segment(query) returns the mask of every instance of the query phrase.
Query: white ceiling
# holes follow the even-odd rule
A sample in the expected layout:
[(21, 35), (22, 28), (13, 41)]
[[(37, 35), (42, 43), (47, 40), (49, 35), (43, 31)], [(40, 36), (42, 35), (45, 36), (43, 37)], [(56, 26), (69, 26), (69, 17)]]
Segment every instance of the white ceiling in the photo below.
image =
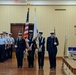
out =
[(28, 4), (35, 5), (76, 5), (76, 0), (18, 0), (16, 3), (15, 0), (0, 0), (0, 4), (19, 4), (24, 5), (28, 3)]

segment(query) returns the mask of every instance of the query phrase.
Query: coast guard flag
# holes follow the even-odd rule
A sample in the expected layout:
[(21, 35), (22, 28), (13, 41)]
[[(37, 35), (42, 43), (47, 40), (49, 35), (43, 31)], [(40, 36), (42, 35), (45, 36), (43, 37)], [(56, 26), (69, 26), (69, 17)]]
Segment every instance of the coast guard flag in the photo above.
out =
[(34, 10), (34, 27), (33, 38), (37, 37), (38, 33), (37, 23), (36, 14), (36, 7)]
[(26, 21), (24, 33), (24, 38), (27, 38), (28, 36), (29, 24), (29, 7), (28, 9), (26, 19)]

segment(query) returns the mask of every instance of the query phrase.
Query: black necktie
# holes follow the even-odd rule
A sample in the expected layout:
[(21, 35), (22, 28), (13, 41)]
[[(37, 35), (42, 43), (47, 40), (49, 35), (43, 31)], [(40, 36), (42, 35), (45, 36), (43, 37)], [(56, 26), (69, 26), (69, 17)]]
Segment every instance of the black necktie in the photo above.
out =
[(39, 39), (41, 40), (41, 36)]

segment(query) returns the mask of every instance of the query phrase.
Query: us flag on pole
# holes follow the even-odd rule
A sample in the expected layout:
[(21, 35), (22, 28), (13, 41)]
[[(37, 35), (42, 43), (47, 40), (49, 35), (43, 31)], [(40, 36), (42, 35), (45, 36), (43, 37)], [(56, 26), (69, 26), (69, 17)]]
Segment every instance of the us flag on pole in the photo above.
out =
[(29, 24), (29, 7), (28, 9), (26, 19), (26, 21), (24, 33), (24, 38), (27, 38), (28, 36)]

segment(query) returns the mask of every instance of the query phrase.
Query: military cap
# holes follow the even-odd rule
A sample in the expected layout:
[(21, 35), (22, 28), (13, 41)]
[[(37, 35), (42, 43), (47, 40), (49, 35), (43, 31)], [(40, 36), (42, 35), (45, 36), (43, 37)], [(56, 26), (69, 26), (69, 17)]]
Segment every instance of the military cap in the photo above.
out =
[(8, 32), (5, 33), (8, 34)]
[(33, 33), (33, 30), (29, 30), (29, 33)]
[(6, 33), (6, 31), (2, 31), (2, 33)]
[(18, 36), (22, 36), (22, 33), (20, 32), (19, 31)]
[(39, 34), (43, 34), (42, 30), (41, 32), (40, 30)]
[(12, 35), (12, 33), (9, 33), (9, 35)]
[(50, 34), (54, 34), (54, 31), (51, 31)]

